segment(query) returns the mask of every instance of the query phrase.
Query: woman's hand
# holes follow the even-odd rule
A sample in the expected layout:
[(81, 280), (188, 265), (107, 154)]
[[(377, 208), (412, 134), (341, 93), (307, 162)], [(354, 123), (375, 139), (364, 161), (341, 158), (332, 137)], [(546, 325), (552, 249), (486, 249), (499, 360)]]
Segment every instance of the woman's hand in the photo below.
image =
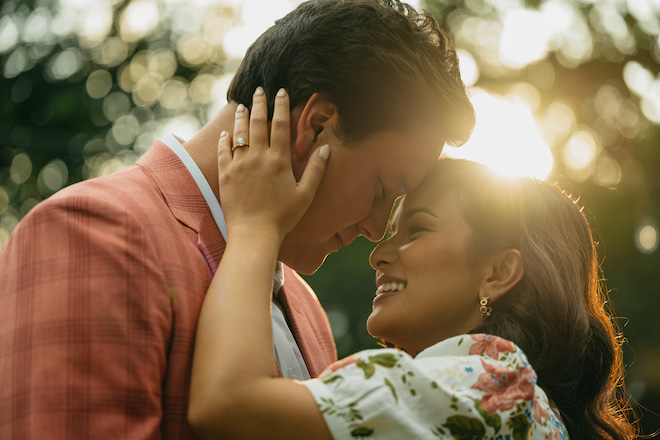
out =
[(221, 133), (218, 149), (218, 160), (220, 199), (230, 237), (242, 230), (252, 236), (257, 233), (273, 234), (280, 241), (296, 224), (310, 205), (324, 172), (329, 149), (327, 145), (320, 148), (311, 156), (301, 179), (297, 183), (292, 169), (290, 147), (290, 107), (288, 94), (281, 88), (276, 96), (271, 131), (269, 140), (267, 100), (262, 88), (258, 86), (253, 98), (252, 115), (242, 104), (237, 107), (233, 137), (226, 132)]
[(323, 174), (327, 157), (327, 146), (312, 155), (300, 181), (296, 182), (292, 169), (290, 151), (289, 99), (283, 89), (277, 95), (269, 143), (266, 97), (259, 88), (254, 96), (251, 121), (247, 111), (240, 105), (235, 117), (234, 140), (226, 133), (219, 139), (218, 156), (220, 197), (228, 228), (229, 237), (220, 263), (204, 299), (198, 322), (193, 360), (188, 419), (195, 432), (202, 438), (301, 438), (330, 439), (331, 435), (311, 394), (301, 383), (279, 379), (273, 348), (271, 312), (274, 273), (282, 238), (298, 221), (310, 204)]

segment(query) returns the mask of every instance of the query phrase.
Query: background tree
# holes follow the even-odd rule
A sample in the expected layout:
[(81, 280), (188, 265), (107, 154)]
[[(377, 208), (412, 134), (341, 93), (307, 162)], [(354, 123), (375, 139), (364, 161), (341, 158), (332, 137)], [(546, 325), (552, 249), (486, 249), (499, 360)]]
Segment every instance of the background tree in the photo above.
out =
[[(653, 0), (429, 0), (423, 3), (455, 38), (464, 77), (478, 109), (478, 127), (470, 144), (450, 153), (488, 162), (495, 167), (523, 164), (512, 172), (546, 174), (580, 197), (594, 223), (612, 300), (630, 346), (626, 347), (627, 385), (638, 402), (648, 408), (642, 421), (646, 433), (658, 430), (660, 407), (660, 344), (660, 318), (660, 289), (658, 241), (660, 146), (660, 2)], [(226, 87), (247, 45), (273, 20), (296, 6), (297, 0), (193, 0), (5, 0), (0, 7), (0, 247), (4, 244), (19, 220), (38, 202), (74, 182), (112, 172), (132, 163), (157, 139), (169, 131), (187, 139), (224, 105)], [(374, 290), (373, 272), (366, 262), (373, 244), (361, 240), (329, 257), (322, 271), (307, 278), (328, 311), (341, 356), (376, 344), (364, 328)]]

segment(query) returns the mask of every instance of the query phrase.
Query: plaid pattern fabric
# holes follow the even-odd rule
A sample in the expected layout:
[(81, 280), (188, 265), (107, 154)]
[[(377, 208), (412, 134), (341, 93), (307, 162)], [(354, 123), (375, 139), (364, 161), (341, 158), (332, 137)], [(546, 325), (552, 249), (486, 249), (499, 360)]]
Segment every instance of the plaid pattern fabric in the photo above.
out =
[[(168, 147), (158, 141), (137, 164), (117, 173), (70, 186), (38, 205), (22, 220), (0, 254), (0, 439), (46, 438), (51, 439), (194, 439), (186, 420), (192, 354), (196, 324), (203, 298), (226, 246), (205, 201), (184, 165)], [(337, 357), (327, 319), (314, 294), (291, 269), (286, 268), (283, 292), (288, 302), (292, 327), (313, 378)]]

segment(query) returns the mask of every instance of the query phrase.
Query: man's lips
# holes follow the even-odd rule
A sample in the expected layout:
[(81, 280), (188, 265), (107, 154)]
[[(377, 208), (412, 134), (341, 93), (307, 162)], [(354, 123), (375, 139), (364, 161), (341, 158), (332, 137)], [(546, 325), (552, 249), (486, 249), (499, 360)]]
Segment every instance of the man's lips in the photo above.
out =
[(335, 236), (338, 240), (343, 248), (343, 246), (345, 246), (349, 245), (354, 241), (357, 236), (347, 236), (341, 237), (340, 233), (336, 233)]

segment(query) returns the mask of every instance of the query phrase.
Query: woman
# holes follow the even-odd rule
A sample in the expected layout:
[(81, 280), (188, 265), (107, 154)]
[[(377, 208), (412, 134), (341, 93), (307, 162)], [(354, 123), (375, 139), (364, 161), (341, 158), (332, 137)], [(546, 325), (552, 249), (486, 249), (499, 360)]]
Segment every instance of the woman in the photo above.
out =
[[(223, 132), (219, 142), (220, 185), (229, 238), (223, 259), (206, 297), (198, 326), (189, 411), (190, 423), (202, 438), (381, 438), (404, 439), (431, 438), (564, 439), (631, 439), (634, 433), (624, 411), (620, 338), (604, 308), (605, 299), (590, 229), (579, 207), (557, 188), (540, 181), (499, 179), (474, 162), (441, 160), (423, 183), (403, 200), (393, 218), (390, 237), (378, 245), (369, 259), (377, 274), (376, 298), (367, 324), (370, 333), (395, 348), (364, 351), (336, 363), (318, 379), (302, 382), (279, 379), (272, 352), (271, 293), (280, 242), (306, 209), (321, 178), (330, 149), (326, 146), (317, 149), (298, 183), (289, 166), (289, 100), (282, 90), (276, 99), (272, 133), (269, 140), (264, 99), (254, 104), (247, 148)], [(237, 112), (234, 134), (248, 132), (248, 114), (243, 108)]]

